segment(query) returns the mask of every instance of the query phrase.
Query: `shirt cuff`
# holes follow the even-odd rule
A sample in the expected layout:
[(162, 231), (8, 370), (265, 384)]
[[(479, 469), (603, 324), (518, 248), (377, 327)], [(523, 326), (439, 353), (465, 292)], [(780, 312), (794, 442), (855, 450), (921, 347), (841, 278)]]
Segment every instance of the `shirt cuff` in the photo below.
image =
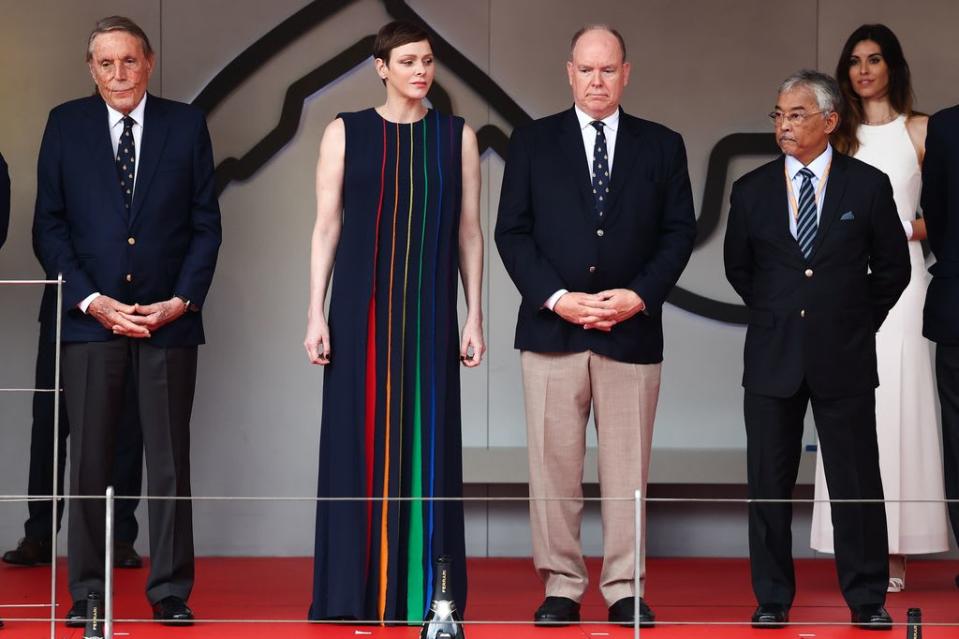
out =
[(569, 291), (566, 289), (559, 289), (552, 295), (546, 300), (543, 306), (549, 310), (553, 311), (555, 305), (562, 296)]
[(101, 295), (98, 291), (90, 295), (83, 300), (78, 304), (78, 308), (86, 315), (89, 306), (95, 299)]
[(911, 221), (902, 221), (903, 226), (907, 240), (911, 240), (913, 236), (913, 226)]

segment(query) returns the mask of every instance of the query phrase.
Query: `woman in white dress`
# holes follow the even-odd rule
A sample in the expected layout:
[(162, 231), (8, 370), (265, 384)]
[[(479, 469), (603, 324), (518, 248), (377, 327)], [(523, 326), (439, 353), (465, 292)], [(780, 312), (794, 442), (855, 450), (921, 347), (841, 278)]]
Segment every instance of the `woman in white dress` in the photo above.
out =
[[(942, 467), (934, 396), (935, 390), (929, 343), (922, 335), (922, 311), (928, 279), (920, 242), (927, 236), (924, 221), (916, 217), (921, 187), (921, 165), (925, 149), (927, 116), (914, 112), (909, 68), (896, 35), (884, 25), (863, 25), (848, 38), (838, 61), (836, 74), (844, 99), (839, 127), (831, 140), (836, 149), (881, 169), (890, 179), (898, 212), (908, 239), (913, 278), (877, 334), (877, 358), (880, 387), (876, 390), (877, 431), (883, 488), (886, 500), (944, 499)], [(945, 503), (886, 503), (890, 564), (889, 592), (898, 592), (904, 588), (906, 555), (948, 551), (948, 527)], [(833, 553), (833, 532), (829, 503), (814, 504), (810, 545), (817, 551)], [(820, 457), (817, 453), (815, 500), (829, 499)]]

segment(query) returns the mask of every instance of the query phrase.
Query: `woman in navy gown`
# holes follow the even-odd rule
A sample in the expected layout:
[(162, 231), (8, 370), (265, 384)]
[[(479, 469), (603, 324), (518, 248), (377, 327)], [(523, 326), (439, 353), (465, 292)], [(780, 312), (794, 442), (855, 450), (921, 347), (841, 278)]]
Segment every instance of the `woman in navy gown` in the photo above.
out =
[[(483, 243), (479, 215), (480, 174), (477, 137), (462, 119), (430, 110), (423, 102), (433, 82), (435, 63), (427, 33), (414, 24), (396, 21), (381, 28), (374, 43), (375, 68), (386, 89), (386, 102), (379, 107), (339, 115), (322, 134), (316, 180), (317, 216), (312, 238), (310, 293), (305, 347), (310, 361), (324, 366), (318, 497), (359, 499), (317, 502), (314, 583), (309, 619), (353, 619), (367, 621), (421, 621), (430, 603), (434, 559), (441, 555), (451, 556), (454, 599), (462, 612), (466, 594), (463, 502), (428, 499), (462, 496), (459, 366), (478, 367), (484, 351), (481, 302)], [(457, 318), (457, 266), (464, 285), (468, 314), (460, 339)], [(323, 308), (332, 271), (333, 277), (328, 319)]]

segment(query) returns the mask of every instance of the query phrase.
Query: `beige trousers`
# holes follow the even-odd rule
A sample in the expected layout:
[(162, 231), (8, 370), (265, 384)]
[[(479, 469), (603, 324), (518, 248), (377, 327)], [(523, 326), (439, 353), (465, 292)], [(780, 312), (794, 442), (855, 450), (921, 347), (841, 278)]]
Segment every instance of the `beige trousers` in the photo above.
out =
[[(586, 427), (591, 405), (597, 430), (604, 556), (599, 589), (608, 605), (634, 595), (635, 529), (634, 491), (641, 487), (645, 494), (654, 421), (660, 385), (661, 364), (642, 365), (619, 362), (591, 352), (573, 353), (538, 353), (525, 351), (521, 352), (528, 436), (530, 509), (534, 566), (545, 585), (546, 596), (563, 596), (580, 602), (589, 581), (580, 543), (583, 465), (586, 448)], [(642, 597), (645, 579), (645, 537), (643, 533), (640, 591)], [(645, 532), (645, 503), (641, 513), (641, 529)], [(604, 501), (609, 498), (627, 498), (621, 501)], [(550, 500), (561, 496), (570, 500)]]

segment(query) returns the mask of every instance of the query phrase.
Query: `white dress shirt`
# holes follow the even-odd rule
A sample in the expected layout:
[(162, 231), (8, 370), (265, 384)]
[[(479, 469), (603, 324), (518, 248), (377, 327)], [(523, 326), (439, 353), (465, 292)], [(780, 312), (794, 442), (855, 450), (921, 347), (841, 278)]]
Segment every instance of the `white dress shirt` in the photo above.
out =
[[(145, 107), (147, 96), (145, 93), (140, 102), (128, 115), (135, 121), (132, 127), (132, 133), (134, 140), (135, 161), (134, 166), (134, 192), (140, 161), (142, 136), (143, 132)], [(124, 129), (123, 120), (124, 114), (107, 105), (107, 113), (114, 160), (118, 152), (119, 141)], [(78, 306), (85, 315), (88, 307), (101, 293), (95, 292), (80, 302)]]
[[(596, 128), (591, 124), (595, 119), (587, 114), (575, 105), (574, 110), (580, 126), (583, 138), (585, 156), (588, 169), (592, 169), (594, 150), (597, 133)], [(604, 123), (610, 180), (612, 175), (616, 140), (621, 111), (617, 108), (613, 113), (600, 121)], [(556, 303), (563, 294), (567, 293), (568, 289), (559, 289), (545, 301), (544, 306), (552, 311)]]
[(800, 191), (803, 179), (799, 172), (804, 168), (808, 168), (815, 175), (811, 179), (814, 192), (814, 199), (816, 206), (817, 228), (821, 217), (823, 201), (825, 197), (826, 185), (821, 182), (828, 179), (826, 172), (831, 163), (834, 151), (828, 142), (825, 151), (812, 161), (805, 167), (799, 160), (792, 156), (787, 155), (785, 159), (785, 166), (786, 174), (791, 178), (792, 194), (787, 193), (787, 206), (790, 232), (793, 237), (797, 238), (797, 230), (796, 207), (798, 203)]

